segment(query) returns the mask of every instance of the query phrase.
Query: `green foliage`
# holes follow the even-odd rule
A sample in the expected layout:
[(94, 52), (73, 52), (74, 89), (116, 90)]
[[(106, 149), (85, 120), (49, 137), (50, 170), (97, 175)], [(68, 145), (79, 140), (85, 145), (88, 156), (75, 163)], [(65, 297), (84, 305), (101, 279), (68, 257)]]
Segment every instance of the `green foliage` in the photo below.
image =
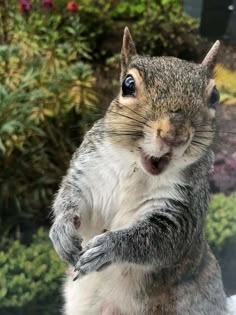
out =
[(1, 0), (0, 3), (0, 45), (2, 45), (8, 43), (10, 38), (12, 27), (13, 29), (13, 24), (14, 24), (11, 18), (12, 14), (12, 10), (14, 6), (15, 9), (16, 3), (14, 0)]
[(197, 21), (184, 13), (181, 2), (176, 0), (161, 0), (157, 1), (135, 0), (131, 2), (126, 1), (102, 0), (81, 0), (79, 10), (81, 21), (86, 27), (85, 32), (90, 41), (92, 49), (96, 58), (100, 60), (106, 57), (110, 57), (120, 49), (122, 33), (125, 25), (129, 25), (138, 48), (138, 52), (143, 54), (160, 55), (171, 55), (188, 58), (198, 58), (200, 37), (197, 35), (199, 26)]
[[(26, 45), (25, 53), (32, 55), (35, 54), (47, 57), (48, 60), (59, 60), (65, 63), (78, 60), (79, 59), (90, 59), (90, 51), (87, 40), (84, 36), (85, 26), (80, 22), (80, 18), (78, 14), (68, 14), (65, 10), (61, 12), (46, 12), (43, 10), (34, 10), (26, 17), (21, 14), (17, 14), (14, 18), (15, 29), (13, 33), (12, 43), (19, 43), (23, 49)], [(36, 49), (40, 46), (41, 50)]]
[(84, 58), (88, 57), (88, 47), (80, 31), (82, 26), (76, 16), (69, 16), (66, 24), (59, 15), (41, 16), (37, 11), (26, 20), (21, 15), (16, 18), (17, 29), (12, 35), (11, 45), (1, 45), (0, 50), (0, 168), (4, 170), (1, 175), (0, 182), (0, 227), (5, 235), (10, 231), (14, 232), (24, 230), (34, 228), (34, 224), (45, 222), (48, 216), (48, 206), (53, 194), (75, 148), (75, 143), (81, 141), (81, 136), (88, 125), (93, 119), (94, 106), (96, 99), (93, 89), (95, 79), (90, 65), (83, 62)]
[(113, 5), (112, 11), (111, 15), (117, 20), (119, 19), (124, 20), (132, 19), (137, 20), (142, 18), (145, 13), (150, 7), (155, 5), (159, 7), (171, 6), (171, 8), (181, 7), (180, 6), (180, 2), (177, 0), (161, 0), (157, 1), (149, 0), (150, 1), (144, 0), (135, 0), (131, 2), (126, 1), (116, 2), (115, 0), (115, 5)]
[(146, 9), (143, 13), (142, 18), (137, 21), (134, 25), (134, 37), (137, 42), (137, 49), (143, 53), (153, 55), (171, 55), (187, 59), (192, 59), (197, 58), (198, 49), (197, 48), (200, 42), (200, 36), (198, 36), (198, 30), (199, 26), (197, 21), (184, 13), (181, 5), (177, 5), (176, 1), (162, 1), (158, 3), (154, 1), (150, 1)]
[(228, 241), (233, 238), (236, 238), (236, 194), (234, 193), (226, 197), (224, 194), (213, 195), (210, 205), (209, 210), (207, 221), (206, 232), (206, 236), (210, 244), (216, 252), (220, 252)]
[(214, 70), (216, 79), (216, 83), (221, 95), (221, 102), (226, 105), (235, 105), (236, 103), (236, 71), (233, 71), (223, 66), (224, 65), (217, 64)]
[[(23, 245), (17, 241), (7, 244), (0, 252), (0, 310), (1, 314), (13, 314), (16, 309), (22, 309), (22, 314), (28, 314), (27, 310), (32, 309), (30, 314), (34, 314), (33, 310), (36, 308), (42, 311), (36, 314), (58, 314), (58, 309), (53, 312), (57, 304), (61, 299), (59, 291), (61, 284), (61, 279), (65, 269), (65, 265), (60, 261), (48, 239), (48, 232), (42, 229), (39, 229), (30, 246)], [(50, 311), (50, 304), (54, 306)]]

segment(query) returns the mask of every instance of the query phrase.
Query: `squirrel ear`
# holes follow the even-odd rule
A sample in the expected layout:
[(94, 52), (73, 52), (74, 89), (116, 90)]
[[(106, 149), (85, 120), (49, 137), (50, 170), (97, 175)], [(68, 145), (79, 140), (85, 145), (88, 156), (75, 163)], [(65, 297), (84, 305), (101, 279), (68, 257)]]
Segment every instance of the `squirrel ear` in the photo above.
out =
[(127, 71), (128, 65), (130, 63), (131, 57), (137, 54), (134, 42), (133, 41), (129, 30), (128, 27), (125, 27), (124, 31), (122, 48), (121, 51), (121, 79), (123, 79)]
[(211, 48), (207, 54), (202, 62), (202, 64), (211, 70), (213, 70), (214, 66), (215, 66), (218, 53), (219, 52), (220, 42), (218, 39)]

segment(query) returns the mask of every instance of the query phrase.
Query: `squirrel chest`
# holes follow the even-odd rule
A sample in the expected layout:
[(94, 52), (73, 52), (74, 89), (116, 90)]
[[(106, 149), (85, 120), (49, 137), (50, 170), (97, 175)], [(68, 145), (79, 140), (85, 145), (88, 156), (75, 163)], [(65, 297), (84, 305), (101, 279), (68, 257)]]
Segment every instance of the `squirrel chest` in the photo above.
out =
[[(85, 168), (84, 179), (92, 192), (93, 207), (98, 210), (90, 217), (90, 228), (85, 231), (87, 235), (86, 239), (90, 239), (91, 237), (104, 230), (115, 230), (121, 228), (128, 227), (144, 214), (146, 214), (151, 205), (160, 208), (164, 206), (167, 199), (181, 200), (181, 196), (176, 186), (183, 184), (181, 176), (176, 170), (157, 177), (150, 177), (141, 170), (138, 164), (128, 160), (130, 159), (128, 153), (126, 158), (119, 159), (119, 156), (123, 153), (112, 150), (107, 143), (104, 147), (100, 147), (97, 153), (93, 153), (91, 159), (88, 159), (84, 168)], [(94, 159), (96, 159), (96, 163), (93, 163)]]

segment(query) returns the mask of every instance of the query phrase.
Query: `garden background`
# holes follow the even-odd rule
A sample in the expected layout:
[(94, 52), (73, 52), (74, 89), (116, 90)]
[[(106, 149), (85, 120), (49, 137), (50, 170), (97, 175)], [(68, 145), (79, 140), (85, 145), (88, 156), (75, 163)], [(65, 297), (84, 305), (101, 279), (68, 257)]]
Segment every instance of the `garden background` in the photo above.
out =
[[(135, 0), (131, 1), (101, 0), (81, 0), (77, 2), (62, 0), (55, 1), (49, 0), (0, 0), (0, 311), (1, 315), (21, 315), (58, 314), (61, 306), (61, 287), (65, 266), (56, 255), (48, 238), (48, 231), (50, 223), (50, 205), (61, 178), (64, 174), (73, 151), (80, 143), (86, 130), (103, 114), (119, 87), (119, 55), (124, 26), (129, 25), (139, 53), (154, 55), (172, 55), (189, 60), (200, 62), (212, 43), (199, 36), (199, 22), (184, 14), (181, 2), (176, 0)], [(234, 46), (224, 43), (220, 59), (221, 65), (217, 65), (217, 82), (221, 95), (221, 104), (218, 110), (218, 137), (215, 145), (216, 157), (215, 170), (210, 176), (211, 181), (212, 197), (206, 229), (206, 235), (221, 265), (227, 294), (236, 294), (236, 181), (236, 50)]]

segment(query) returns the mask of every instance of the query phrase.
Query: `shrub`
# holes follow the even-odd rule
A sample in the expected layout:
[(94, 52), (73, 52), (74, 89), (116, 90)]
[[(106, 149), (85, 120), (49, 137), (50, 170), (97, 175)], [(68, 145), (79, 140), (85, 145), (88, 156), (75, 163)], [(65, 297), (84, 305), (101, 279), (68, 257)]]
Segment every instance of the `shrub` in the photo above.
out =
[(53, 248), (48, 239), (48, 232), (42, 229), (39, 229), (30, 246), (22, 245), (19, 241), (15, 241), (4, 246), (0, 252), (0, 314), (20, 314), (29, 314), (33, 315), (40, 314), (58, 314), (59, 309), (59, 305), (61, 298), (59, 290), (65, 266), (58, 258)]
[(206, 235), (209, 242), (219, 262), (221, 267), (224, 285), (227, 295), (235, 294), (236, 290), (236, 276), (235, 272), (236, 254), (236, 193), (232, 193), (231, 195), (227, 196), (221, 194), (213, 195), (211, 202), (210, 201), (209, 214), (207, 220), (206, 231)]
[(200, 38), (198, 34), (199, 25), (197, 21), (184, 13), (181, 3), (175, 0), (144, 1), (146, 0), (127, 2), (129, 1), (99, 0), (94, 1), (90, 0), (81, 0), (80, 3), (79, 13), (81, 18), (81, 22), (86, 26), (85, 32), (90, 41), (91, 47), (96, 58), (100, 60), (107, 57), (111, 57), (115, 53), (120, 50), (122, 33), (125, 25), (129, 25), (133, 34), (139, 53), (154, 55), (172, 55), (189, 59), (197, 59), (201, 52), (199, 49)]
[(219, 88), (221, 96), (221, 102), (222, 102), (227, 105), (235, 105), (236, 101), (236, 71), (233, 71), (223, 66), (218, 64), (215, 68), (216, 82), (218, 88)]
[(213, 195), (210, 203), (208, 216), (207, 220), (206, 231), (206, 236), (210, 244), (216, 253), (220, 253), (228, 241), (236, 236), (236, 194), (234, 193), (226, 197), (224, 194)]
[(136, 39), (138, 51), (147, 54), (159, 56), (162, 55), (169, 55), (187, 59), (198, 59), (200, 53), (199, 49), (200, 37), (198, 33), (199, 26), (197, 21), (184, 13), (182, 6), (174, 1), (159, 1), (159, 4), (155, 1), (150, 1), (145, 10), (142, 16), (134, 25), (134, 38)]
[(1, 45), (0, 51), (0, 167), (3, 171), (0, 180), (0, 226), (2, 233), (6, 234), (10, 231), (20, 236), (18, 232), (34, 230), (36, 225), (45, 222), (48, 217), (48, 206), (59, 181), (65, 170), (76, 144), (80, 142), (84, 131), (93, 119), (94, 106), (96, 99), (93, 89), (95, 80), (91, 66), (81, 61), (88, 57), (88, 48), (86, 42), (80, 32), (81, 25), (75, 16), (70, 16), (65, 24), (61, 16), (56, 14), (51, 16), (41, 15), (37, 11), (26, 19), (23, 15), (15, 19), (19, 28), (11, 35), (11, 45)]

